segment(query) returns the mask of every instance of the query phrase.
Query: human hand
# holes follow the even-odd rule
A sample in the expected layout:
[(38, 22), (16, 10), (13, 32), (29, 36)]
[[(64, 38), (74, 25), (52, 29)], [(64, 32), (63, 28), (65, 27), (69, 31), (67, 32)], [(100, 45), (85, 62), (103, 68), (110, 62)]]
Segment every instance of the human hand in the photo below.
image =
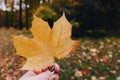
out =
[(59, 80), (59, 77), (57, 73), (61, 70), (60, 69), (59, 65), (55, 63), (55, 64), (46, 70), (45, 68), (42, 72), (38, 72), (40, 73), (37, 72), (37, 73), (32, 71), (29, 71), (22, 76), (19, 80)]

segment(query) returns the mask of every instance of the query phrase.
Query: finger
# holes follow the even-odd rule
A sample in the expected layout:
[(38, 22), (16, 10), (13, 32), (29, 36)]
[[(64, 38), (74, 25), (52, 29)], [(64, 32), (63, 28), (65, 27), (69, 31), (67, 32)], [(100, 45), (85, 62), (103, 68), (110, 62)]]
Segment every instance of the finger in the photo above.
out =
[(33, 77), (33, 80), (41, 80), (39, 79), (44, 80), (48, 80), (53, 74), (54, 76), (54, 71), (52, 72), (48, 70), (47, 71)]
[(54, 65), (51, 67), (46, 71), (39, 74), (35, 76), (30, 78), (30, 80), (39, 80), (39, 79), (43, 80), (47, 80), (53, 75), (54, 75), (55, 66)]
[(59, 76), (56, 74), (52, 75), (49, 79), (50, 80), (59, 80)]
[(35, 71), (33, 72), (37, 75), (43, 72), (41, 71)]
[(42, 69), (42, 72), (44, 72), (48, 70), (48, 66), (47, 68)]
[(53, 72), (55, 69), (55, 65), (53, 65), (47, 69), (49, 69), (49, 71)]
[(54, 74), (55, 66), (53, 66), (49, 68), (50, 69), (46, 71), (37, 75), (36, 74), (35, 72), (31, 71), (29, 71), (20, 78), (19, 80), (37, 80), (42, 79), (43, 80), (47, 80)]
[(54, 66), (53, 64), (52, 66), (44, 68), (39, 71), (34, 71), (36, 75), (37, 75), (48, 70), (50, 68)]
[(60, 71), (60, 66), (56, 63), (54, 63), (55, 69), (55, 73), (61, 72)]

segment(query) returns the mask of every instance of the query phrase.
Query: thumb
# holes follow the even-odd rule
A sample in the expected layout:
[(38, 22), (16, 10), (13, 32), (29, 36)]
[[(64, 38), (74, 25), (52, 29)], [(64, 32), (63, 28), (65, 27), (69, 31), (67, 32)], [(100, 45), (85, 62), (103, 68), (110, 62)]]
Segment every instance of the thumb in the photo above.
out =
[(49, 68), (50, 69), (46, 71), (37, 75), (32, 77), (29, 79), (26, 80), (41, 80), (39, 79), (43, 80), (47, 80), (53, 75), (54, 75), (55, 66), (53, 66)]
[(36, 75), (31, 75), (31, 72), (26, 73), (24, 76), (23, 76), (18, 80), (49, 80), (49, 79), (53, 74), (54, 76), (54, 71), (52, 72), (48, 70), (40, 74)]
[(49, 68), (50, 69), (46, 71), (37, 75), (32, 71), (29, 71), (18, 80), (49, 80), (49, 79), (53, 74), (54, 76), (55, 70), (55, 66), (53, 64), (53, 66)]
[(52, 72), (48, 70), (38, 75), (34, 76), (34, 79), (32, 80), (41, 80), (39, 79), (44, 80), (48, 80), (53, 74), (54, 76), (54, 71)]

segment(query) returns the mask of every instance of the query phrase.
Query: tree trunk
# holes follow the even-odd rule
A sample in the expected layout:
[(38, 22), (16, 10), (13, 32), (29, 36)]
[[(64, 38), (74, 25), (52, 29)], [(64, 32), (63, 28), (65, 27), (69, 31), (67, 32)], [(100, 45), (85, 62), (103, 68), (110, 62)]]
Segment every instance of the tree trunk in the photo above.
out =
[(28, 23), (28, 2), (29, 1), (25, 0), (25, 3), (26, 7), (25, 5), (26, 11), (26, 29), (28, 29), (29, 28)]
[(10, 19), (10, 26), (14, 27), (13, 26), (13, 22), (14, 20), (13, 16), (14, 16), (13, 12), (14, 6), (13, 8), (14, 4), (14, 0), (12, 0), (12, 6), (10, 7), (12, 7)]
[(19, 29), (23, 29), (22, 16), (22, 0), (20, 0), (20, 4), (19, 7), (20, 5), (19, 16)]
[(4, 20), (6, 28), (9, 28), (9, 24), (8, 15), (8, 11), (6, 9), (5, 14), (5, 20)]
[(7, 4), (8, 4), (6, 0), (5, 1), (6, 8), (5, 13), (5, 20), (4, 20), (6, 28), (9, 28), (9, 15), (7, 9), (8, 8)]

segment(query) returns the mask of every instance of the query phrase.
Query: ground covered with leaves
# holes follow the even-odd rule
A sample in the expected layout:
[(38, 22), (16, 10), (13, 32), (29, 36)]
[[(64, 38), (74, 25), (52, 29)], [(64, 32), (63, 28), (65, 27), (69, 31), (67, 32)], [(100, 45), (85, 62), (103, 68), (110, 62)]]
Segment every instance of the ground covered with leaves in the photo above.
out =
[[(59, 65), (60, 65), (61, 69), (60, 76), (60, 80), (95, 80), (99, 78), (103, 78), (106, 80), (116, 80), (116, 78), (120, 78), (120, 38), (112, 37), (108, 37), (104, 38), (100, 38), (98, 39), (92, 38), (79, 38), (80, 42), (80, 45), (74, 53), (75, 54), (73, 54), (67, 58), (61, 61), (62, 60), (56, 60)], [(0, 28), (0, 80), (17, 80), (27, 71), (19, 71), (20, 67), (22, 67), (25, 62), (25, 60), (23, 57), (16, 55), (16, 52), (14, 46), (13, 47), (11, 35), (18, 35), (22, 34), (29, 37), (32, 37), (31, 33), (29, 31), (25, 30), (16, 30), (11, 28), (9, 29)]]

